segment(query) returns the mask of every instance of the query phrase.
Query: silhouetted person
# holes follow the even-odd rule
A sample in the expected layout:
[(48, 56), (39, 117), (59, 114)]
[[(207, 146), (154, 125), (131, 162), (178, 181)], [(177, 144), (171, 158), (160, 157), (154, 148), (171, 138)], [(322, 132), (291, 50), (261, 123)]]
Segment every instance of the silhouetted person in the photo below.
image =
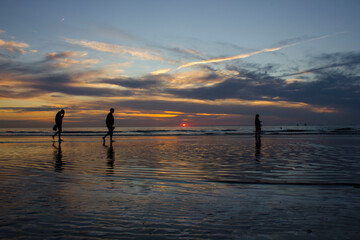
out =
[(54, 131), (58, 131), (52, 136), (53, 140), (54, 138), (58, 133), (59, 138), (59, 142), (63, 140), (61, 139), (62, 127), (62, 121), (65, 114), (65, 113), (64, 109), (62, 109), (56, 114), (55, 119), (55, 124), (53, 128)]
[(108, 131), (104, 137), (103, 138), (104, 143), (105, 143), (105, 139), (109, 134), (110, 138), (110, 143), (112, 143), (113, 130), (115, 129), (114, 124), (114, 115), (113, 117), (114, 110), (115, 109), (111, 108), (109, 113), (108, 114), (106, 118), (106, 123), (108, 130)]
[(256, 141), (260, 141), (261, 129), (261, 122), (259, 118), (259, 114), (256, 114), (255, 119), (255, 135)]

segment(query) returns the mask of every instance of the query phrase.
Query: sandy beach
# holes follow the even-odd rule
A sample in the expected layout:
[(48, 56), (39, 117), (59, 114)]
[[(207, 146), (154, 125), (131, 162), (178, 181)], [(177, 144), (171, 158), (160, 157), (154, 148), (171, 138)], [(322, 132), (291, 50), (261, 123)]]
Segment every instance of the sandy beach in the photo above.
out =
[(300, 135), (296, 136), (263, 136), (260, 143), (256, 143), (253, 136), (200, 136), (116, 137), (113, 146), (103, 145), (100, 137), (65, 137), (61, 144), (52, 142), (50, 136), (20, 137), (0, 137), (0, 238), (5, 239), (236, 239), (355, 239), (360, 233), (360, 136), (356, 135)]

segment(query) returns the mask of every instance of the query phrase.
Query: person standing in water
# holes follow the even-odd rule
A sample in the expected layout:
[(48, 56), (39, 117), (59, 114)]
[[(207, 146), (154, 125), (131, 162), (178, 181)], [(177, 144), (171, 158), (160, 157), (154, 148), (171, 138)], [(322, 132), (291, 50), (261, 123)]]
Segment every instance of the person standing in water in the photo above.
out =
[(54, 131), (58, 131), (52, 136), (53, 140), (54, 138), (58, 133), (59, 141), (59, 142), (64, 140), (61, 139), (62, 127), (62, 123), (65, 113), (64, 109), (62, 109), (56, 114), (55, 119), (55, 124), (53, 128)]
[(110, 138), (110, 143), (114, 142), (112, 141), (113, 131), (116, 128), (112, 125), (114, 125), (114, 115), (113, 117), (114, 110), (115, 109), (111, 108), (109, 113), (108, 114), (106, 118), (106, 126), (107, 124), (108, 131), (104, 137), (103, 136), (103, 141), (105, 144), (105, 139), (109, 134)]
[(255, 119), (255, 133), (256, 141), (260, 141), (261, 129), (261, 122), (259, 118), (259, 114), (256, 114)]

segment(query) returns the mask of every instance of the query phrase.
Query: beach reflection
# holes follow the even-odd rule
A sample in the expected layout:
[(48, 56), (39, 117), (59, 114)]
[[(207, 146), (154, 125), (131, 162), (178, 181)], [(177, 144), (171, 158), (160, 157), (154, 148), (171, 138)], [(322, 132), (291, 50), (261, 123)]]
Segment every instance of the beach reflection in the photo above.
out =
[(261, 157), (261, 139), (256, 137), (255, 138), (255, 159), (256, 161), (260, 161)]
[(106, 149), (107, 147), (107, 153), (106, 157), (107, 161), (107, 171), (105, 172), (113, 174), (114, 172), (115, 155), (114, 149), (112, 144), (111, 142), (110, 146), (108, 146), (104, 144), (103, 145)]
[(62, 172), (63, 170), (64, 164), (62, 160), (62, 155), (61, 142), (58, 143), (58, 146), (55, 145), (55, 142), (53, 142), (54, 152), (54, 158), (55, 162), (54, 167), (56, 172)]
[[(251, 136), (207, 136), (203, 137), (188, 136), (184, 137), (121, 137), (112, 145), (104, 146), (95, 138), (73, 138), (63, 143), (51, 145), (48, 141), (31, 140), (27, 142), (0, 144), (0, 192), (4, 193), (0, 199), (3, 213), (0, 217), (0, 239), (40, 238), (47, 234), (46, 238), (54, 238), (76, 236), (80, 239), (149, 239), (156, 235), (156, 239), (196, 239), (200, 237), (208, 239), (226, 239), (233, 236), (255, 239), (261, 234), (270, 239), (308, 239), (308, 229), (326, 239), (356, 239), (358, 232), (360, 197), (358, 189), (341, 183), (359, 183), (360, 159), (359, 136), (272, 136), (267, 136), (258, 142)], [(273, 235), (276, 231), (282, 232), (283, 236)], [(115, 167), (115, 151), (118, 163)]]

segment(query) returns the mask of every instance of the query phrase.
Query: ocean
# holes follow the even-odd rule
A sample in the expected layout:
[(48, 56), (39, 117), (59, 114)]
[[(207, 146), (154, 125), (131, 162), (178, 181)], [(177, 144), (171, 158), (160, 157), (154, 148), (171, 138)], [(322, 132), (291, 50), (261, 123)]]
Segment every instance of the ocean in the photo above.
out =
[(244, 239), (248, 240), (327, 239), (357, 239), (360, 234), (360, 135), (358, 126), (285, 126), (264, 127), (260, 141), (255, 139), (253, 127), (234, 127), (141, 128), (116, 128), (114, 142), (110, 144), (108, 138), (104, 144), (101, 137), (106, 133), (106, 128), (64, 128), (63, 142), (52, 141), (53, 129), (0, 129), (0, 239)]
[[(114, 131), (114, 136), (164, 136), (199, 135), (252, 135), (254, 132), (254, 126), (207, 126), (205, 127), (117, 127)], [(262, 135), (274, 135), (317, 134), (360, 134), (360, 126), (357, 125), (353, 126), (267, 126), (262, 128)], [(48, 128), (0, 128), (0, 136), (51, 136), (54, 132), (50, 127)], [(65, 136), (101, 136), (105, 134), (107, 130), (105, 127), (103, 128), (90, 127), (86, 128), (70, 128), (64, 127), (62, 135)]]

